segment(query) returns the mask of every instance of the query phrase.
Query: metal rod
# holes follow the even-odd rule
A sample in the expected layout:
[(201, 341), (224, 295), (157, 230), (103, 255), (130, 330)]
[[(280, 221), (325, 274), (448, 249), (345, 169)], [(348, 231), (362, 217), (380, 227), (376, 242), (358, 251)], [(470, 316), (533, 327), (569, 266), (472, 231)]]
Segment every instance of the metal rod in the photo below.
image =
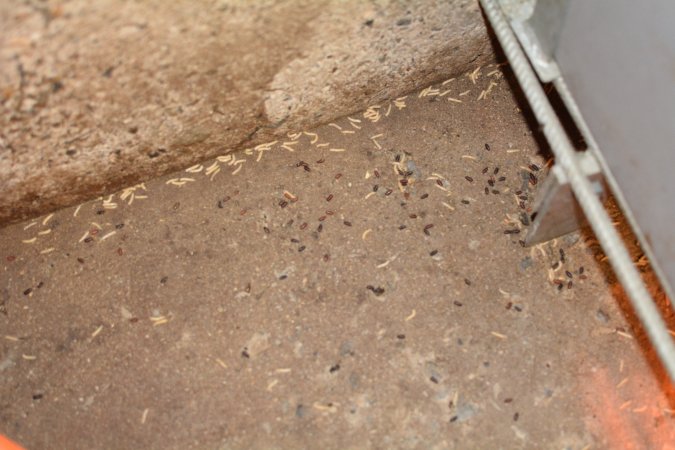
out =
[(495, 0), (480, 0), (486, 14), (537, 119), (543, 127), (543, 131), (560, 166), (567, 176), (576, 197), (607, 256), (617, 276), (627, 293), (635, 311), (671, 379), (675, 383), (675, 346), (667, 331), (664, 321), (644, 284), (611, 220), (599, 199), (595, 196), (591, 184), (580, 167), (576, 153), (555, 113), (501, 9)]

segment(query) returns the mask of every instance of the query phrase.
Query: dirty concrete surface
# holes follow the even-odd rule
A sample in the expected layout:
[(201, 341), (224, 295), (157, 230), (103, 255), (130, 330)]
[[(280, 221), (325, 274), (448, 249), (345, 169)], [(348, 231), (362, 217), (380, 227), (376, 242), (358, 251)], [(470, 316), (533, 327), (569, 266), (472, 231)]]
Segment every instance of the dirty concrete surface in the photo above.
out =
[[(545, 170), (545, 158), (500, 66), (486, 66), (404, 98), (381, 104), (314, 130), (291, 132), (284, 138), (147, 182), (106, 197), (0, 230), (0, 431), (29, 448), (438, 448), (667, 448), (675, 439), (673, 394), (592, 234), (576, 233), (533, 249), (521, 247), (533, 194)], [(655, 284), (649, 264), (632, 248), (646, 279)]]
[(389, 1), (340, 1), (319, 0), (261, 1), (221, 0), (190, 2), (96, 0), (42, 1), (11, 0), (0, 2), (0, 223), (6, 224), (110, 193), (136, 182), (184, 168), (211, 157), (283, 136), (287, 131), (315, 126), (465, 71), (471, 65), (485, 63), (492, 55), (477, 0)]

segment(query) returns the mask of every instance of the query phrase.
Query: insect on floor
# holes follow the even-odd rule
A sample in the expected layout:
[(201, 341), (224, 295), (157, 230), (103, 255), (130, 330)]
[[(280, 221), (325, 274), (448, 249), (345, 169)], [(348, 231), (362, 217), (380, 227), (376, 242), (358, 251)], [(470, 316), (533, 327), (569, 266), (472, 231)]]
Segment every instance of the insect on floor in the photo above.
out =
[[(652, 449), (675, 439), (673, 396), (652, 360), (592, 235), (577, 233), (532, 249), (521, 247), (534, 191), (546, 169), (534, 137), (500, 68), (492, 65), (316, 129), (210, 161), (86, 204), (0, 230), (0, 431), (30, 448), (614, 448), (626, 442)], [(637, 259), (647, 277), (652, 275), (647, 261)]]

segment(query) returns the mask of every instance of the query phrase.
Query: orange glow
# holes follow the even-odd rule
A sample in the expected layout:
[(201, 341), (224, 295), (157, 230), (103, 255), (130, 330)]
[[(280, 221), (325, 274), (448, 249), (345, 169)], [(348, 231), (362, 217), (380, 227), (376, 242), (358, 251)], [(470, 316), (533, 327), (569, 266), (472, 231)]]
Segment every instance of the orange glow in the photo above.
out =
[(22, 447), (17, 444), (1, 434), (0, 435), (0, 450), (24, 450)]
[(581, 386), (585, 388), (584, 401), (587, 413), (586, 420), (587, 427), (595, 436), (598, 443), (605, 447), (615, 449), (652, 449), (675, 450), (675, 412), (672, 408), (674, 387), (667, 382), (664, 389), (656, 380), (653, 373), (646, 368), (641, 371), (635, 369), (611, 372), (605, 368), (598, 368), (584, 375)]

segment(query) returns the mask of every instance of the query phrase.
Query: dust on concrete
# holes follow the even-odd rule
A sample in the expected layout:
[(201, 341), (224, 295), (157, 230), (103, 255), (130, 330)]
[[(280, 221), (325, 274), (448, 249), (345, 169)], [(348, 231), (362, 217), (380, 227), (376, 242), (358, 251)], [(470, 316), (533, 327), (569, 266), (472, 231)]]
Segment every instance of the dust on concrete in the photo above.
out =
[(0, 430), (30, 448), (591, 448), (613, 445), (617, 436), (638, 447), (659, 447), (674, 438), (672, 395), (654, 370), (640, 331), (632, 320), (593, 236), (578, 233), (532, 249), (521, 246), (533, 193), (546, 168), (532, 132), (499, 69), (485, 66), (469, 74), (328, 125), (189, 168), (102, 199), (0, 230), (1, 265)]

